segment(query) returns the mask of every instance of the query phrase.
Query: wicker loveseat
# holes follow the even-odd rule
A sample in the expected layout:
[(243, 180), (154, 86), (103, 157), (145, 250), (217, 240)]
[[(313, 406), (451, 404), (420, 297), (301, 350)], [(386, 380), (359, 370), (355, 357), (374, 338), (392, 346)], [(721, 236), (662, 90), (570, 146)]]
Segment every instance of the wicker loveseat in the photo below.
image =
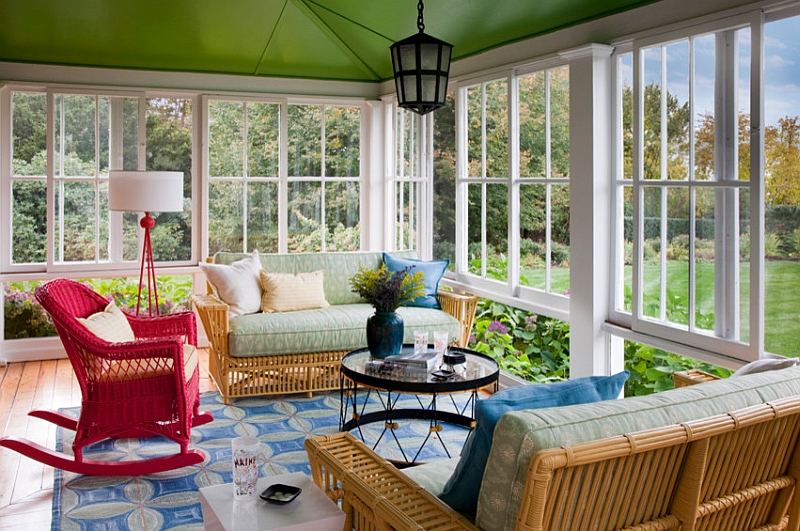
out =
[[(258, 256), (263, 269), (267, 272), (297, 274), (322, 270), (324, 274), (324, 295), (330, 307), (271, 313), (258, 313), (229, 317), (229, 306), (209, 288), (209, 294), (193, 296), (192, 300), (210, 341), (209, 365), (211, 374), (226, 403), (232, 398), (261, 395), (319, 391), (339, 388), (339, 371), (342, 355), (350, 350), (366, 347), (366, 320), (375, 310), (351, 291), (349, 280), (361, 267), (378, 268), (382, 262), (383, 254), (379, 252), (359, 252), (349, 253), (331, 252), (324, 253), (262, 254)], [(468, 340), (478, 297), (440, 291), (437, 296), (442, 309), (402, 307), (398, 310), (405, 322), (405, 342), (413, 341), (413, 330), (428, 330), (431, 338), (434, 330), (447, 330), (453, 343), (463, 347)], [(242, 253), (217, 253), (209, 262), (220, 264), (232, 264), (248, 256)], [(400, 258), (414, 258), (411, 252), (396, 252), (391, 255)]]
[(315, 482), (341, 504), (347, 515), (346, 530), (479, 530), (485, 531), (592, 530), (797, 530), (800, 526), (800, 500), (795, 492), (800, 466), (798, 439), (800, 432), (800, 368), (786, 369), (703, 383), (647, 396), (579, 405), (504, 413), (495, 429), (489, 458), (480, 487), (477, 514), (460, 515), (436, 497), (456, 460), (437, 461), (400, 471), (347, 432), (305, 440)]

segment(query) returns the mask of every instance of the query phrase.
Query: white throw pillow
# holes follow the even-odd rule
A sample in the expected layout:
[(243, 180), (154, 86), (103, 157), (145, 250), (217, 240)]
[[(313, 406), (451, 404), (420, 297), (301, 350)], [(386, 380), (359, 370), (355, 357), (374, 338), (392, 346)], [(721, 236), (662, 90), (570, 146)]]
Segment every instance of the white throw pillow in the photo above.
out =
[(317, 308), (323, 308), (329, 306), (324, 293), (324, 271), (320, 270), (307, 273), (300, 273), (296, 275), (281, 273), (272, 273), (262, 270), (260, 273), (263, 292), (261, 310), (266, 313), (292, 311)]
[(735, 377), (743, 375), (782, 369), (794, 366), (799, 361), (795, 358), (790, 358), (774, 355), (769, 355), (767, 357), (748, 363), (736, 371), (731, 377)]
[(259, 279), (259, 273), (261, 266), (258, 251), (253, 251), (250, 255), (229, 265), (205, 263), (200, 264), (201, 269), (218, 294), (222, 301), (229, 305), (229, 316), (234, 317), (260, 311), (262, 290)]
[(77, 318), (77, 320), (96, 336), (108, 342), (127, 342), (137, 340), (126, 317), (112, 300), (106, 307), (104, 311), (96, 313), (86, 318)]

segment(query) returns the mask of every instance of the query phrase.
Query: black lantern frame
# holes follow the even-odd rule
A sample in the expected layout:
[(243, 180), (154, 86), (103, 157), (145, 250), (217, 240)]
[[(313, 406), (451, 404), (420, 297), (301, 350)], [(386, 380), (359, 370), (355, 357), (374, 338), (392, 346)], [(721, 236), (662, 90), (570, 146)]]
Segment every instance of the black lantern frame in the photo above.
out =
[(394, 75), (399, 106), (423, 115), (444, 105), (446, 97), (452, 49), (452, 45), (424, 33), (423, 12), (424, 5), (421, 0), (418, 4), (418, 24), (419, 33), (390, 45)]

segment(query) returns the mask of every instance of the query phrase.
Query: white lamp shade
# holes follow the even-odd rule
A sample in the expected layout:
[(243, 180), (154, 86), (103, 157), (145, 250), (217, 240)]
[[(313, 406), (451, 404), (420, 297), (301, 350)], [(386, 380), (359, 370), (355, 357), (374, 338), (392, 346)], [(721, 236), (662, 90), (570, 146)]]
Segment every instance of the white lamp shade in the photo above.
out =
[(127, 171), (111, 170), (109, 174), (109, 210), (114, 211), (141, 212), (179, 212), (183, 210), (183, 173), (171, 171)]

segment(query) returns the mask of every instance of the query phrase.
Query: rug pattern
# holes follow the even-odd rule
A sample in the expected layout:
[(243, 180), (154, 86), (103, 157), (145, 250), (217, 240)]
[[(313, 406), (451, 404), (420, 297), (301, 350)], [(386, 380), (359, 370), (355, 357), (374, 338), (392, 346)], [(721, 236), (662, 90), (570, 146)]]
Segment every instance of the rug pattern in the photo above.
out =
[[(330, 434), (339, 430), (339, 393), (320, 394), (310, 398), (293, 396), (238, 399), (226, 406), (217, 392), (208, 392), (201, 396), (202, 409), (213, 413), (215, 421), (192, 430), (192, 447), (206, 454), (204, 463), (162, 473), (137, 477), (91, 477), (55, 470), (52, 531), (94, 530), (201, 531), (203, 524), (198, 494), (198, 488), (231, 482), (231, 438), (250, 434), (261, 440), (260, 476), (272, 476), (295, 472), (311, 473), (303, 442), (307, 436)], [(148, 439), (124, 439), (101, 442), (83, 449), (86, 459), (131, 460), (174, 453), (178, 448), (175, 443), (159, 437)], [(404, 447), (415, 453), (428, 433), (428, 421), (403, 421), (396, 433)], [(458, 456), (468, 432), (465, 428), (446, 425), (441, 433), (451, 455)], [(403, 460), (403, 456), (391, 437), (384, 434), (377, 447), (378, 453), (389, 459)], [(423, 461), (447, 456), (438, 441), (430, 440), (423, 448), (418, 459)], [(371, 446), (380, 438), (383, 430), (380, 422), (361, 427), (365, 442)], [(71, 453), (72, 431), (58, 429), (57, 450)], [(380, 407), (379, 399), (373, 393), (365, 411)], [(415, 397), (407, 397), (398, 405), (417, 406)]]

